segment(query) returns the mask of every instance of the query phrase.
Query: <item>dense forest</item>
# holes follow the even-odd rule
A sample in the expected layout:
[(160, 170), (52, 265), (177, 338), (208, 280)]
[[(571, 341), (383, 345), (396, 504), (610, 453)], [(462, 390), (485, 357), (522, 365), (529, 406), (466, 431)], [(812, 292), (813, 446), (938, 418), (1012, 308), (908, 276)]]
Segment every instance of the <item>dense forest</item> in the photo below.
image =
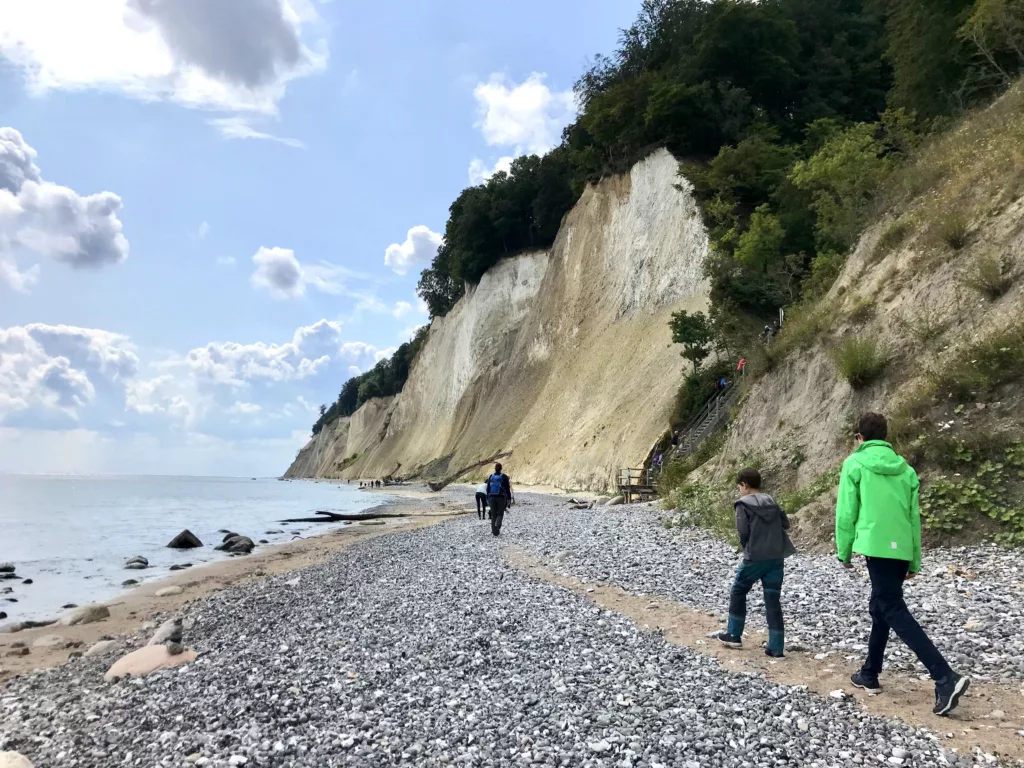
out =
[(390, 396), (400, 392), (408, 378), (412, 364), (426, 339), (429, 326), (422, 326), (415, 334), (412, 340), (401, 345), (390, 358), (382, 359), (370, 370), (345, 382), (336, 401), (329, 406), (321, 405), (319, 418), (313, 425), (312, 434), (316, 435), (328, 424), (340, 417), (352, 415), (363, 403), (372, 398)]
[(419, 283), (419, 292), (434, 316), (445, 314), (472, 283), (502, 257), (552, 243), (561, 219), (579, 197), (586, 183), (625, 170), (654, 147), (666, 146), (685, 161), (684, 173), (695, 183), (711, 232), (715, 255), (709, 264), (718, 327), (738, 314), (764, 318), (828, 282), (857, 233), (880, 174), (892, 167), (922, 133), (1002, 90), (1024, 64), (1024, 0), (669, 0), (646, 0), (635, 24), (621, 33), (619, 48), (610, 56), (600, 55), (574, 86), (580, 109), (577, 120), (564, 130), (562, 144), (543, 158), (519, 158), (508, 173), (498, 173), (483, 185), (466, 189), (451, 206), (442, 249)]
[[(706, 268), (713, 289), (708, 317), (678, 317), (673, 336), (692, 339), (685, 353), (697, 369), (703, 341), (724, 350), (738, 349), (777, 309), (815, 300), (829, 288), (872, 210), (882, 182), (923, 138), (969, 108), (1000, 94), (1024, 69), (1024, 0), (660, 0), (645, 0), (636, 23), (622, 32), (616, 52), (598, 56), (574, 86), (580, 114), (564, 131), (562, 144), (543, 157), (522, 157), (481, 185), (465, 189), (450, 207), (443, 245), (417, 286), (433, 317), (446, 314), (470, 286), (503, 257), (552, 244), (563, 217), (577, 201), (587, 183), (626, 170), (654, 148), (663, 146), (675, 153), (702, 206), (712, 245)], [(337, 403), (325, 410), (314, 431), (335, 417), (349, 414), (369, 397), (399, 392), (422, 335), (386, 361), (346, 384)], [(702, 394), (689, 386), (687, 401), (699, 402)]]

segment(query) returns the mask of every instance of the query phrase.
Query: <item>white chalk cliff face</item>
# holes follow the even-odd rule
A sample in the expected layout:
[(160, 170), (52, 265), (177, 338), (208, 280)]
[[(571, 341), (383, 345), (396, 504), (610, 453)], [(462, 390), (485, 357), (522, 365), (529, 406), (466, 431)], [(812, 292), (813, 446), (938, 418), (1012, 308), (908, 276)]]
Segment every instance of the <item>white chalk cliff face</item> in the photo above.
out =
[(594, 489), (611, 488), (618, 467), (639, 465), (665, 430), (684, 366), (667, 324), (672, 311), (706, 309), (708, 288), (701, 269), (707, 254), (707, 236), (695, 202), (670, 153), (661, 149), (620, 176), (590, 186), (564, 221), (552, 249), (504, 259), (471, 288), (447, 316), (435, 319), (402, 394), (365, 403), (351, 418), (338, 420), (309, 442), (287, 473), (291, 477), (379, 477), (393, 473), (409, 475), (429, 466), (426, 477), (438, 477), (503, 451), (512, 454), (503, 461), (514, 482)]

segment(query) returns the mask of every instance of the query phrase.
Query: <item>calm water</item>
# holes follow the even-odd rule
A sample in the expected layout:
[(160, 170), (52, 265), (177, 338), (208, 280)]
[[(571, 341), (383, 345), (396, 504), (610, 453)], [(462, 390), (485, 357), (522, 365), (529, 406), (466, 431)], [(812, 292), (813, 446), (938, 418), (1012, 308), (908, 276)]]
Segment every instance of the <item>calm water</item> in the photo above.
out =
[[(60, 606), (67, 603), (85, 604), (110, 598), (123, 591), (121, 583), (128, 578), (147, 581), (165, 576), (171, 564), (189, 562), (196, 564), (228, 557), (212, 548), (222, 540), (218, 529), (229, 529), (254, 539), (278, 543), (291, 540), (296, 530), (305, 536), (331, 529), (328, 524), (279, 524), (281, 519), (310, 516), (318, 510), (356, 512), (380, 503), (381, 495), (363, 493), (346, 485), (247, 478), (30, 476), (0, 475), (0, 562), (14, 562), (20, 578), (31, 578), (34, 584), (24, 586), (20, 580), (0, 581), (0, 591), (13, 586), (13, 594), (0, 594), (0, 610), (8, 613), (8, 620), (51, 618), (61, 613)], [(165, 545), (186, 527), (199, 537), (205, 547), (192, 550), (170, 550)], [(123, 570), (124, 561), (135, 554), (148, 558), (151, 567), (142, 571)], [(281, 529), (284, 534), (266, 535), (270, 529)]]

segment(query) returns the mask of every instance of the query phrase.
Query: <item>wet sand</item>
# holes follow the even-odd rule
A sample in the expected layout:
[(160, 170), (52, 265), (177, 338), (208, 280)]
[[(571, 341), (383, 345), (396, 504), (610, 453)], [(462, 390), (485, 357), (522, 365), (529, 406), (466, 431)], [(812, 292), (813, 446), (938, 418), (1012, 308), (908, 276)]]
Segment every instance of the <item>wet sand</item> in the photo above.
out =
[[(225, 588), (268, 576), (300, 569), (319, 562), (361, 541), (398, 531), (420, 528), (434, 524), (462, 512), (452, 509), (450, 504), (410, 500), (388, 504), (388, 512), (405, 517), (357, 523), (282, 544), (260, 546), (250, 555), (201, 565), (146, 582), (103, 604), (109, 608), (110, 617), (100, 622), (72, 627), (54, 625), (12, 633), (0, 633), (0, 682), (18, 674), (63, 664), (75, 651), (84, 651), (103, 638), (132, 634), (157, 615), (175, 611), (189, 603)], [(59, 636), (64, 642), (54, 647), (33, 647), (41, 637)], [(158, 597), (157, 592), (171, 586), (180, 586), (184, 590), (178, 595)], [(28, 647), (29, 655), (14, 655), (20, 647)], [(139, 572), (125, 570), (125, 579), (134, 578)], [(381, 489), (379, 493), (396, 494)]]

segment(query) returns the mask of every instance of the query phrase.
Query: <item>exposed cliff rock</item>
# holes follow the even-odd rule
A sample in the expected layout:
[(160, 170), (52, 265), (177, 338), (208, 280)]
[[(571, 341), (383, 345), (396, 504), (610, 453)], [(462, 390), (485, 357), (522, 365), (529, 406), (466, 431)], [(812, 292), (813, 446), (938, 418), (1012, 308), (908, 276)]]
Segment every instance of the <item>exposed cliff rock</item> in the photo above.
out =
[(435, 320), (403, 391), (395, 397), (368, 402), (351, 417), (331, 423), (300, 452), (287, 477), (378, 477), (396, 472), (434, 477), (499, 452), (511, 452), (506, 466), (516, 481), (574, 488), (609, 488), (617, 467), (642, 463), (666, 427), (683, 365), (666, 324), (672, 311), (705, 309), (708, 289), (702, 274), (708, 240), (696, 205), (672, 155), (662, 149), (633, 167), (630, 173), (590, 186), (564, 221), (553, 248), (504, 260), (488, 272), (446, 316)]

